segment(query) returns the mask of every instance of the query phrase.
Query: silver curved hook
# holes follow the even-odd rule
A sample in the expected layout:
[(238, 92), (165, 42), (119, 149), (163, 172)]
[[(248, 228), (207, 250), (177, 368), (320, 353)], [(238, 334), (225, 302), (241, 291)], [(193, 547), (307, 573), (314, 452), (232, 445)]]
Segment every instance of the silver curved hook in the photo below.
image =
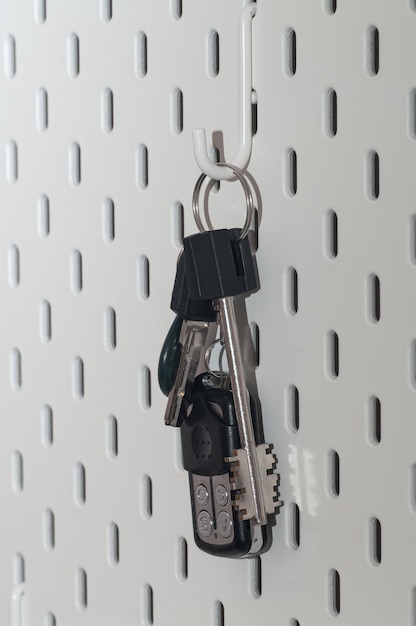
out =
[[(230, 163), (241, 170), (246, 168), (250, 158), (252, 147), (252, 114), (251, 109), (252, 87), (252, 19), (256, 13), (257, 7), (255, 2), (248, 4), (241, 10), (239, 20), (239, 122), (238, 145), (234, 156)], [(195, 158), (199, 167), (204, 174), (215, 180), (229, 180), (235, 176), (225, 168), (214, 164), (209, 157), (207, 146), (206, 130), (202, 128), (193, 130), (193, 142)]]

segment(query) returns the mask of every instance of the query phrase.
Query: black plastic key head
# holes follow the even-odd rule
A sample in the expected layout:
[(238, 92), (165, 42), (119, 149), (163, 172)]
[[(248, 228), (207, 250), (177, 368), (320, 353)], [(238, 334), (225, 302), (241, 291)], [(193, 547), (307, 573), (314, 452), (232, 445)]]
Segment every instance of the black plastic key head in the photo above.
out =
[(185, 261), (184, 254), (181, 254), (178, 260), (177, 268), (171, 301), (171, 308), (180, 318), (195, 321), (203, 321), (212, 322), (216, 320), (216, 314), (211, 299), (203, 300), (199, 300), (191, 299), (189, 295), (188, 283), (185, 268)]
[(240, 229), (223, 229), (203, 232), (184, 238), (184, 263), (189, 295), (192, 300), (205, 300), (222, 298), (253, 293), (260, 288), (256, 259), (252, 251), (248, 237), (239, 240)]

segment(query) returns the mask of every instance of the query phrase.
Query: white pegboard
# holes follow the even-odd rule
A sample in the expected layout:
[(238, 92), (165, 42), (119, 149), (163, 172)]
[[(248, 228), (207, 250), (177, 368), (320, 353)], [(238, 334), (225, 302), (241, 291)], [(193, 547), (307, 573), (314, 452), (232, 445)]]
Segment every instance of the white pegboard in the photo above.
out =
[[(105, 0), (62, 2), (55, 0), (4, 0), (0, 5), (1, 76), (0, 81), (1, 415), (0, 624), (11, 625), (11, 597), (21, 593), (21, 626), (185, 626), (230, 626), (269, 623), (278, 626), (416, 626), (416, 455), (415, 451), (416, 335), (415, 319), (416, 225), (415, 192), (416, 140), (416, 3), (410, 0), (259, 0), (253, 27), (253, 74), (258, 122), (249, 169), (260, 187), (263, 209), (258, 259), (263, 289), (248, 300), (250, 320), (259, 326), (260, 363), (257, 372), (267, 438), (276, 444), (284, 505), (278, 518), (271, 552), (251, 562), (214, 559), (198, 551), (193, 545), (187, 477), (181, 469), (177, 433), (163, 425), (165, 401), (156, 383), (158, 354), (172, 316), (168, 306), (182, 230), (193, 232), (190, 199), (198, 171), (193, 158), (191, 132), (196, 127), (223, 131), (226, 156), (233, 154), (237, 141), (237, 20), (242, 0)], [(214, 221), (232, 224), (242, 218), (229, 183), (212, 200)], [(218, 32), (219, 64), (214, 52)]]

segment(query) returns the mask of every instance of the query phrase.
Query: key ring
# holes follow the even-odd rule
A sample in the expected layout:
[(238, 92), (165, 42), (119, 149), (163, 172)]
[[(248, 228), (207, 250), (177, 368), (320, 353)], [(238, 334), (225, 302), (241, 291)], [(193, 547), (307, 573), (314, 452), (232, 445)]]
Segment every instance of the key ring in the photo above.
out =
[[(246, 200), (246, 219), (240, 233), (239, 240), (244, 239), (248, 234), (254, 215), (254, 205), (252, 192), (242, 171), (242, 170), (231, 164), (225, 163), (217, 163), (217, 165), (230, 168), (234, 172), (235, 176), (242, 185)], [(202, 185), (207, 175), (203, 173), (198, 179), (195, 186), (192, 198), (192, 208), (195, 221), (200, 232), (206, 232), (207, 230), (202, 221), (200, 213), (199, 201), (199, 197)], [(207, 218), (208, 227), (210, 223)]]

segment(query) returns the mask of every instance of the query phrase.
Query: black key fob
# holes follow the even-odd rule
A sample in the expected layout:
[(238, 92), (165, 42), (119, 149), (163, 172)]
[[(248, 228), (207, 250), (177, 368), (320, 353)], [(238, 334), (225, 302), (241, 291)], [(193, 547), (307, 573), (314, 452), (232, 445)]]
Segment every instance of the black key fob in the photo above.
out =
[[(223, 374), (203, 373), (196, 378), (190, 402), (180, 428), (184, 468), (189, 472), (190, 489), (195, 543), (199, 548), (210, 554), (227, 557), (246, 557), (255, 556), (267, 550), (271, 544), (271, 527), (275, 522), (275, 515), (269, 515), (267, 525), (255, 526), (248, 520), (240, 520), (238, 512), (233, 507), (233, 500), (235, 496), (230, 487), (230, 465), (225, 459), (232, 456), (234, 450), (240, 448), (240, 441), (229, 377)], [(260, 404), (251, 397), (251, 411), (256, 444), (264, 442), (260, 408)]]

